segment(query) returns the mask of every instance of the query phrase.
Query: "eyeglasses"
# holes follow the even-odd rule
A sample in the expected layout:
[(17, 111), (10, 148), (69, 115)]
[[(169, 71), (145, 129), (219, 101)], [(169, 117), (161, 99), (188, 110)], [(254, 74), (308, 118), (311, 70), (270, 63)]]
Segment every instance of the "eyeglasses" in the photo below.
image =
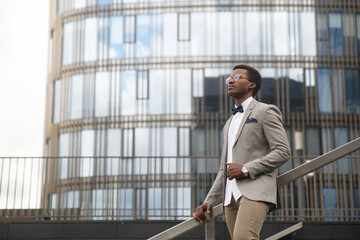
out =
[(249, 79), (240, 74), (237, 74), (233, 77), (229, 76), (226, 80), (226, 84), (229, 85), (230, 81), (233, 80), (235, 81), (233, 82), (235, 82), (242, 78), (245, 79), (249, 80), (250, 81)]

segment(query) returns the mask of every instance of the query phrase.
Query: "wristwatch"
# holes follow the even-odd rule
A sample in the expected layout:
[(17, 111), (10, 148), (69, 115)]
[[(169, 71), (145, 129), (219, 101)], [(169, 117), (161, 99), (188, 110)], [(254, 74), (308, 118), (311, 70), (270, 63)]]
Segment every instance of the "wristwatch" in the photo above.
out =
[(244, 167), (242, 167), (242, 172), (243, 172), (245, 177), (248, 177), (249, 175), (249, 171)]

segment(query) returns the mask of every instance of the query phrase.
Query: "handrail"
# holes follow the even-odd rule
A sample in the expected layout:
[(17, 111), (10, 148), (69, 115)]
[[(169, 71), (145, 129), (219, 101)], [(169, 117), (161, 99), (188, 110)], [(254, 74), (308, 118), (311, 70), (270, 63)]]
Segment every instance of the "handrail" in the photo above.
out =
[[(190, 218), (181, 223), (162, 232), (148, 239), (149, 240), (166, 240), (173, 239), (199, 226), (200, 224), (198, 221), (193, 218)], [(209, 222), (213, 220), (218, 216), (223, 214), (223, 204), (219, 204), (213, 208), (210, 214), (206, 213), (205, 214), (207, 217)]]
[[(277, 177), (279, 187), (280, 186), (284, 185), (301, 177), (324, 166), (337, 160), (342, 157), (347, 155), (359, 149), (360, 149), (360, 137), (316, 158), (293, 169)], [(193, 218), (187, 220), (154, 236), (147, 240), (158, 240), (173, 239), (201, 225), (200, 223)], [(214, 207), (209, 217), (206, 212), (208, 218), (208, 222), (214, 221), (215, 217), (223, 214), (223, 204), (221, 203)], [(215, 239), (213, 237), (205, 239)], [(214, 233), (209, 235), (214, 236)], [(216, 231), (213, 228), (212, 231)]]
[(347, 155), (359, 149), (360, 149), (360, 137), (353, 140), (341, 146), (326, 153), (299, 166), (292, 169), (281, 175), (277, 177), (278, 185), (280, 186), (284, 185), (301, 177), (320, 168), (337, 160), (342, 157)]

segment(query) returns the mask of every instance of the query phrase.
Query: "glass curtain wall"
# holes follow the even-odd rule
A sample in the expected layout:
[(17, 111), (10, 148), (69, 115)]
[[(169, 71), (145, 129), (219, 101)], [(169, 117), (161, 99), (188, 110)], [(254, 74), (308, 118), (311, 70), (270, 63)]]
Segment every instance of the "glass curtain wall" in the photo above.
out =
[[(253, 1), (244, 6), (244, 0), (223, 4), (213, 0), (215, 7), (195, 7), (191, 1), (83, 0), (56, 0), (56, 15), (62, 16), (60, 27), (52, 30), (51, 40), (61, 56), (55, 56), (51, 70), (51, 105), (49, 114), (51, 121), (47, 125), (50, 154), (60, 157), (54, 165), (53, 181), (64, 183), (49, 193), (47, 206), (54, 208), (79, 208), (87, 219), (180, 219), (189, 217), (191, 212), (205, 197), (217, 172), (223, 141), (223, 126), (230, 115), (233, 102), (227, 95), (225, 81), (234, 65), (244, 63), (256, 67), (263, 76), (262, 88), (256, 97), (258, 101), (278, 106), (282, 113), (286, 131), (294, 156), (280, 168), (280, 172), (286, 172), (295, 166), (295, 159), (310, 160), (359, 136), (360, 86), (360, 11), (352, 1), (347, 1), (344, 8), (319, 1), (301, 1), (289, 8), (289, 1), (270, 6), (261, 1)], [(359, 182), (359, 153), (320, 169), (306, 177), (306, 204), (309, 218), (316, 220), (329, 220), (358, 216)], [(284, 203), (283, 216), (291, 216), (298, 205), (295, 184), (290, 184), (279, 190)], [(301, 157), (294, 154), (295, 132), (302, 132), (304, 141)], [(73, 179), (82, 179), (84, 186), (74, 184)], [(97, 183), (91, 186), (91, 178)]]

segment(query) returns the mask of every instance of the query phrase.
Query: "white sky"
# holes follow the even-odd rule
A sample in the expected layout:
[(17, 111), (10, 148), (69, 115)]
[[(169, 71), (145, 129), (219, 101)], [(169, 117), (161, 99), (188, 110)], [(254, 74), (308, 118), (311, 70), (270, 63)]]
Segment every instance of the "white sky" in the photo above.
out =
[(48, 32), (49, 20), (49, 4), (50, 0), (0, 0), (0, 157), (9, 156), (43, 156), (45, 104), (49, 30)]

